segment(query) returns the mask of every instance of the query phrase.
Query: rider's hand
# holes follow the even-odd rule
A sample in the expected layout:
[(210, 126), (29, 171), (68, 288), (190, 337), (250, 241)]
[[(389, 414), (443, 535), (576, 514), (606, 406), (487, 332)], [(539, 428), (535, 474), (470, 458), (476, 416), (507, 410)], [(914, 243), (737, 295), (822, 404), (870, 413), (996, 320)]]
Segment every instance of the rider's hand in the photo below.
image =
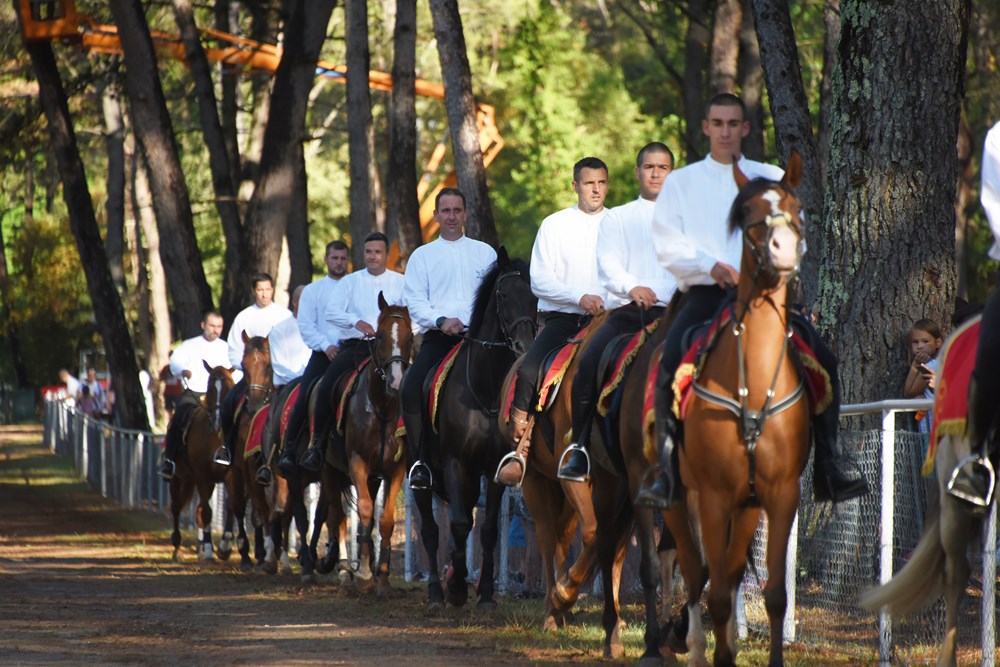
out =
[(596, 315), (604, 311), (604, 302), (602, 298), (598, 296), (590, 294), (585, 294), (580, 300), (579, 304), (586, 312), (592, 315)]
[(736, 286), (739, 280), (739, 272), (731, 266), (722, 262), (717, 262), (711, 269), (710, 275), (717, 285), (723, 288), (727, 288)]
[(628, 295), (632, 301), (639, 307), (643, 309), (648, 309), (654, 306), (657, 300), (655, 292), (647, 287), (638, 285), (630, 290), (629, 289)]
[(370, 324), (363, 320), (359, 320), (355, 325), (355, 328), (359, 331), (364, 334), (365, 337), (370, 338), (375, 337), (376, 333), (374, 329)]
[(439, 328), (443, 333), (450, 335), (459, 335), (467, 326), (458, 318), (446, 318), (441, 324)]
[(324, 352), (328, 359), (332, 361), (337, 354), (338, 354), (339, 350), (338, 346), (334, 345), (329, 345)]
[(190, 379), (192, 376), (192, 371), (188, 370), (183, 370), (181, 375), (185, 378)]

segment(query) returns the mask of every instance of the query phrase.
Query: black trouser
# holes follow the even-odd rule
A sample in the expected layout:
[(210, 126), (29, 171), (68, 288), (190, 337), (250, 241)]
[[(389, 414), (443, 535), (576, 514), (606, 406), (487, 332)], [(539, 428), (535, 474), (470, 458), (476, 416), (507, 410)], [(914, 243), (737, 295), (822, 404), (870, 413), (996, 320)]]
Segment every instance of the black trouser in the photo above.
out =
[(329, 435), (329, 430), (335, 411), (332, 405), (332, 399), (338, 380), (346, 373), (358, 367), (369, 354), (369, 348), (365, 340), (359, 339), (349, 339), (342, 342), (338, 353), (325, 370), (317, 388), (316, 406), (314, 420), (313, 445), (325, 443)]
[(528, 412), (537, 388), (536, 384), (541, 366), (550, 352), (563, 346), (589, 322), (591, 315), (555, 312), (548, 312), (540, 315), (544, 325), (528, 349), (517, 371), (516, 383), (512, 407)]
[(290, 415), (286, 431), (285, 445), (288, 450), (294, 452), (296, 449), (308, 420), (309, 388), (316, 379), (323, 377), (331, 362), (323, 351), (313, 351), (307, 366), (300, 377), (299, 384), (301, 388), (295, 404)]
[(186, 388), (178, 398), (174, 413), (168, 425), (167, 434), (164, 440), (164, 458), (172, 461), (176, 458), (177, 448), (181, 442), (181, 437), (187, 424), (191, 420), (194, 411), (201, 403), (202, 394)]
[(462, 341), (459, 337), (447, 335), (437, 330), (432, 330), (425, 333), (418, 353), (404, 375), (400, 392), (402, 414), (407, 433), (408, 451), (411, 458), (427, 461), (425, 448), (428, 438), (424, 436), (430, 432), (429, 416), (425, 407), (423, 396), (423, 388), (426, 377), (456, 345)]
[[(973, 376), (979, 389), (979, 395), (985, 400), (990, 399), (995, 405), (996, 397), (1000, 391), (1000, 346), (996, 343), (1000, 334), (1000, 286), (994, 288), (982, 313), (982, 317), (974, 371)], [(993, 412), (988, 408), (985, 412)]]
[(597, 410), (599, 365), (606, 349), (619, 335), (636, 333), (644, 326), (662, 316), (664, 307), (656, 307), (646, 310), (640, 310), (636, 304), (631, 303), (614, 310), (589, 340), (588, 344), (579, 359), (577, 371), (572, 384), (572, 441), (585, 449), (589, 446), (592, 424)]

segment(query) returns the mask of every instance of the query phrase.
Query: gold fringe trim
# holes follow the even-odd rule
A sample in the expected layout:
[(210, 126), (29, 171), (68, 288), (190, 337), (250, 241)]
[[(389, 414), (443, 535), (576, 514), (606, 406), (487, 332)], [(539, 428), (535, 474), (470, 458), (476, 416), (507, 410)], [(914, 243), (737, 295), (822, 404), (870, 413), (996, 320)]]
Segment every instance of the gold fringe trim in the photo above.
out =
[(438, 433), (437, 420), (437, 416), (439, 405), (439, 397), (442, 388), (458, 355), (458, 349), (464, 342), (463, 340), (446, 359), (446, 362), (440, 374), (438, 381), (432, 389), (433, 395), (433, 399), (431, 413), (431, 425), (434, 433)]
[(607, 416), (608, 409), (605, 405), (606, 400), (618, 387), (623, 380), (628, 369), (641, 348), (651, 333), (655, 330), (660, 320), (657, 320), (648, 327), (640, 332), (640, 336), (638, 342), (633, 349), (628, 352), (619, 362), (617, 366), (618, 370), (614, 378), (605, 385), (598, 398), (597, 407), (598, 413), (603, 417)]
[(679, 381), (679, 378), (689, 375), (696, 377), (697, 368), (695, 364), (690, 363), (680, 365), (674, 375), (672, 386), (674, 394), (674, 399), (672, 409), (677, 419), (681, 419), (680, 406), (682, 398)]

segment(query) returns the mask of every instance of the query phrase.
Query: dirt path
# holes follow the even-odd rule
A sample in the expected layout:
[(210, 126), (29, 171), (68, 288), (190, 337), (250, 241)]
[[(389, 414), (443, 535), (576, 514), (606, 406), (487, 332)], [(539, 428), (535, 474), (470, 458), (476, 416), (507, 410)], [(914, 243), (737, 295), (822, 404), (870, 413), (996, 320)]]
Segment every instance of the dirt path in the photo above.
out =
[[(394, 578), (395, 596), (388, 600), (343, 595), (333, 580), (304, 588), (296, 577), (240, 573), (227, 563), (198, 565), (189, 534), (185, 536), (184, 562), (171, 563), (167, 521), (163, 515), (117, 510), (75, 478), (69, 465), (43, 448), (39, 428), (0, 428), (0, 661), (4, 664), (211, 665), (280, 664), (472, 665), (560, 663), (598, 656), (562, 636), (544, 647), (518, 633), (534, 624), (535, 612), (502, 599), (496, 616), (478, 616), (468, 608), (426, 617), (423, 588)], [(595, 636), (582, 643), (595, 649)]]

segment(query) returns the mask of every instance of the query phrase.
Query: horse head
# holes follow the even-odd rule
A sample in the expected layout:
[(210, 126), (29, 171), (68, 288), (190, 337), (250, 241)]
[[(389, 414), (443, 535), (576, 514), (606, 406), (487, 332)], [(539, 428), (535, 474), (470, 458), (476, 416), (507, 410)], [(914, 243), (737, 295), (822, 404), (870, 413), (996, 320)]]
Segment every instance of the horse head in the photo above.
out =
[(391, 396), (398, 393), (404, 374), (410, 363), (413, 344), (413, 337), (411, 321), (408, 310), (405, 306), (389, 305), (381, 291), (377, 297), (380, 311), (375, 337), (372, 347), (372, 361), (374, 370), (384, 382), (386, 393)]
[(470, 325), (470, 336), (479, 339), (488, 339), (499, 347), (506, 348), (519, 357), (526, 351), (536, 334), (537, 300), (531, 290), (528, 264), (522, 260), (509, 257), (505, 247), (501, 246), (496, 262), (487, 274), (483, 277), (477, 292)]
[(211, 415), (213, 428), (217, 431), (221, 431), (221, 406), (224, 398), (235, 383), (232, 376), (233, 369), (222, 366), (213, 367), (203, 360), (203, 364), (209, 375), (208, 387), (205, 396), (205, 406)]
[(740, 190), (733, 204), (730, 215), (730, 231), (741, 230), (744, 241), (743, 265), (741, 275), (748, 269), (758, 287), (769, 290), (782, 286), (797, 274), (806, 246), (802, 228), (801, 205), (794, 192), (801, 180), (801, 159), (797, 151), (792, 150), (786, 171), (780, 183), (763, 178), (750, 180), (744, 175), (735, 161), (733, 167), (734, 177)]
[(247, 388), (247, 406), (253, 414), (268, 403), (274, 388), (269, 341), (266, 337), (256, 336), (250, 338), (244, 330), (242, 337), (244, 344), (244, 351), (242, 359), (242, 366)]

